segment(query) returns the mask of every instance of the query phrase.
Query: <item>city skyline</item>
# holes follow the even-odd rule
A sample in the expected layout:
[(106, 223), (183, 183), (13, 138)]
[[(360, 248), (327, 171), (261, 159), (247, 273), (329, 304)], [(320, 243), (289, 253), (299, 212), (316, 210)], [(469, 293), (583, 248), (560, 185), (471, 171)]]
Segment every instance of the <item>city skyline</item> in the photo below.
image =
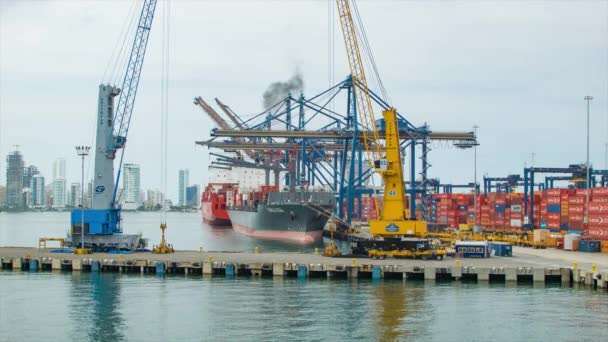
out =
[[(0, 201), (0, 206), (4, 205), (22, 209), (36, 209), (51, 208), (55, 210), (62, 210), (73, 207), (77, 207), (82, 203), (82, 199), (79, 181), (69, 179), (64, 177), (69, 169), (64, 158), (57, 158), (51, 163), (50, 172), (53, 176), (49, 177), (35, 164), (30, 164), (20, 150), (9, 151), (5, 157), (8, 165), (13, 165), (9, 178), (5, 172), (5, 181), (0, 186), (2, 190)], [(121, 178), (122, 186), (118, 188), (122, 197), (121, 202), (126, 210), (136, 210), (148, 203), (153, 205), (160, 204), (164, 200), (174, 203), (179, 203), (179, 198), (175, 201), (164, 195), (158, 190), (159, 186), (144, 189), (140, 183), (140, 165), (126, 162), (123, 167), (123, 174)], [(196, 199), (191, 198), (193, 191), (200, 197), (200, 184), (190, 184), (188, 174), (183, 194), (185, 197), (190, 190), (189, 202), (184, 196), (184, 205), (190, 205), (197, 201), (200, 205), (200, 198)], [(92, 189), (92, 181), (85, 179), (85, 206), (89, 208)], [(149, 193), (153, 193), (153, 199), (149, 198)], [(179, 175), (176, 183), (179, 183)], [(9, 203), (9, 193), (11, 199)]]

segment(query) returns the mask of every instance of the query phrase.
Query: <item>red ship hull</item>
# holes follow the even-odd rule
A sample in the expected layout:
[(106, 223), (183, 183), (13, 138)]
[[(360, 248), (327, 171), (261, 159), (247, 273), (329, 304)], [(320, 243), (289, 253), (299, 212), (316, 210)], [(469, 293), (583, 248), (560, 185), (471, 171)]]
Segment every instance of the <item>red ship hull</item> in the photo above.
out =
[(218, 226), (231, 227), (231, 222), (227, 210), (227, 204), (228, 206), (227, 197), (230, 196), (234, 196), (238, 191), (237, 186), (239, 185), (232, 183), (209, 183), (201, 196), (201, 212), (203, 221), (212, 226)]
[(201, 202), (201, 209), (203, 221), (208, 224), (214, 226), (231, 226), (231, 222), (228, 216), (226, 209), (220, 209), (222, 208), (215, 209), (214, 203), (210, 202)]

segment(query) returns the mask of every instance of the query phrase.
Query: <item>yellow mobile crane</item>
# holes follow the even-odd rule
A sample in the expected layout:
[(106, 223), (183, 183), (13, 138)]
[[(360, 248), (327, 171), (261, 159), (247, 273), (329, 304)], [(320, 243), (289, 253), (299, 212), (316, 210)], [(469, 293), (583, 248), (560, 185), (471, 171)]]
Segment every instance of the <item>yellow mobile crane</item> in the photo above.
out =
[(376, 205), (378, 219), (369, 221), (370, 232), (376, 239), (369, 241), (361, 241), (353, 243), (353, 254), (365, 255), (375, 257), (435, 257), (442, 258), (446, 251), (432, 249), (430, 240), (415, 238), (415, 236), (425, 235), (427, 231), (427, 222), (411, 218), (406, 205), (405, 186), (401, 158), (399, 130), (396, 110), (393, 108), (383, 111), (386, 129), (384, 150), (380, 143), (380, 139), (374, 116), (371, 97), (364, 69), (363, 61), (349, 1), (345, 0), (336, 0), (340, 20), (356, 99), (359, 122), (362, 127), (362, 136), (368, 162), (375, 172), (381, 175), (384, 186), (384, 199), (383, 208), (381, 213)]

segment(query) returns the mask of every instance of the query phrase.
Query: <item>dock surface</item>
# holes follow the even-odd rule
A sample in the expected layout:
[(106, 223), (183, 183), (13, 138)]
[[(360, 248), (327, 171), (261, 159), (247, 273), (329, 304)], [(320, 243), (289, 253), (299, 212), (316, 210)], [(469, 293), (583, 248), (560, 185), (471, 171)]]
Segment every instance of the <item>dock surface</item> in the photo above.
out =
[(537, 249), (513, 247), (513, 257), (467, 258), (446, 258), (442, 260), (395, 259), (378, 260), (367, 258), (334, 258), (313, 254), (282, 252), (251, 252), (177, 251), (172, 254), (135, 253), (129, 254), (118, 254), (98, 253), (81, 255), (60, 253), (52, 253), (50, 249), (18, 247), (0, 247), (0, 257), (3, 269), (38, 271), (43, 270), (161, 273), (198, 274), (294, 276), (303, 277), (318, 276), (356, 278), (366, 277), (377, 278), (389, 277), (394, 278), (445, 279), (458, 280), (463, 279), (517, 281), (560, 281), (564, 283), (581, 283), (600, 288), (608, 288), (608, 254), (575, 252), (552, 249)]

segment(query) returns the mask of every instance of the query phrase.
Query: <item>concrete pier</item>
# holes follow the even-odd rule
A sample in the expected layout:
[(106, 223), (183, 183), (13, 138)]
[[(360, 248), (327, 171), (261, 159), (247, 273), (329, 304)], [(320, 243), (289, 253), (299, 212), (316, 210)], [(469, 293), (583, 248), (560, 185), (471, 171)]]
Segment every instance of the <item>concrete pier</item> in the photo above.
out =
[(394, 259), (376, 260), (364, 258), (331, 258), (313, 254), (293, 253), (219, 252), (179, 251), (173, 254), (159, 255), (148, 253), (136, 253), (124, 255), (106, 254), (101, 253), (85, 255), (51, 253), (47, 250), (34, 248), (0, 247), (0, 265), (3, 270), (38, 272), (44, 271), (140, 273), (161, 275), (168, 274), (179, 274), (191, 276), (208, 275), (234, 277), (253, 276), (296, 277), (303, 280), (310, 278), (365, 278), (377, 280), (381, 278), (434, 281), (522, 282), (533, 282), (537, 284), (556, 282), (567, 286), (575, 283), (600, 289), (608, 291), (608, 254), (577, 253), (555, 250), (538, 250), (515, 248), (514, 257), (496, 257), (481, 259), (462, 259), (428, 260)]

